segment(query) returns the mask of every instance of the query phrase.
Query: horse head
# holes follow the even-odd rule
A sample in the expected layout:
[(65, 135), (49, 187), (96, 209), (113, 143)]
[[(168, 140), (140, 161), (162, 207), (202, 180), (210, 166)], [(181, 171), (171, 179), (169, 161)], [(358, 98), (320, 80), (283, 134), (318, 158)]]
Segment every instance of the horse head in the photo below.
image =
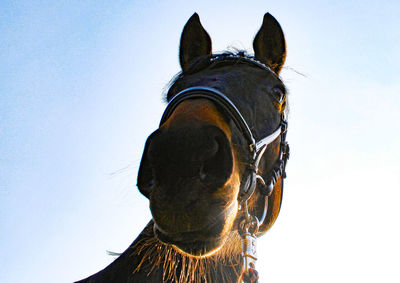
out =
[[(201, 24), (198, 14), (194, 14), (185, 25), (181, 36), (179, 56), (182, 71), (172, 84), (167, 94), (167, 101), (173, 103), (174, 99), (180, 99), (164, 116), (158, 129), (148, 137), (140, 165), (137, 184), (141, 193), (149, 199), (154, 223), (154, 235), (161, 242), (172, 246), (180, 252), (196, 257), (208, 257), (224, 247), (229, 238), (237, 237), (240, 220), (248, 213), (261, 221), (257, 236), (267, 231), (276, 220), (281, 204), (283, 174), (278, 174), (273, 170), (282, 158), (282, 140), (283, 130), (278, 132), (259, 156), (258, 165), (255, 173), (260, 179), (273, 180), (267, 199), (265, 189), (266, 184), (256, 185), (249, 189), (249, 171), (254, 170), (254, 159), (257, 153), (252, 146), (247, 133), (243, 130), (236, 114), (229, 113), (229, 106), (235, 108), (244, 121), (255, 141), (254, 146), (262, 139), (269, 136), (282, 126), (282, 121), (286, 107), (286, 89), (279, 77), (286, 55), (285, 39), (279, 23), (269, 13), (264, 16), (263, 23), (253, 42), (254, 56), (248, 56), (245, 52), (212, 54), (211, 38)], [(220, 96), (224, 96), (225, 101), (218, 102)], [(243, 209), (244, 199), (248, 210)]]

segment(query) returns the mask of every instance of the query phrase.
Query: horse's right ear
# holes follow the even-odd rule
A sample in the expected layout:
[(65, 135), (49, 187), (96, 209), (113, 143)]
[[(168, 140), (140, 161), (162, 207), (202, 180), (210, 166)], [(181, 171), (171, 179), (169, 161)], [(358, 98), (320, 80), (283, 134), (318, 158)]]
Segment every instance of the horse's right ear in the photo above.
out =
[(281, 27), (277, 20), (270, 14), (266, 13), (264, 16), (263, 23), (255, 38), (253, 42), (253, 47), (255, 54), (255, 59), (267, 65), (278, 75), (281, 70), (286, 58), (286, 45), (284, 35)]
[(200, 19), (197, 13), (194, 13), (188, 21), (185, 26), (182, 33), (180, 43), (180, 50), (179, 54), (180, 64), (183, 72), (185, 72), (193, 61), (193, 60), (202, 56), (210, 55), (212, 51), (212, 45), (211, 38), (201, 24)]

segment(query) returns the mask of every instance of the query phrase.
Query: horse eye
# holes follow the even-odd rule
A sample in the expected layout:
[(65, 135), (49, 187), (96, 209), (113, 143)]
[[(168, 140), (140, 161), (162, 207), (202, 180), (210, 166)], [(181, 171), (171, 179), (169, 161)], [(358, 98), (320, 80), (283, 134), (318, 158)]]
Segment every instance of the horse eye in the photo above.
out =
[(280, 105), (283, 102), (285, 95), (282, 89), (278, 87), (276, 87), (272, 89), (271, 94), (275, 101), (276, 100)]

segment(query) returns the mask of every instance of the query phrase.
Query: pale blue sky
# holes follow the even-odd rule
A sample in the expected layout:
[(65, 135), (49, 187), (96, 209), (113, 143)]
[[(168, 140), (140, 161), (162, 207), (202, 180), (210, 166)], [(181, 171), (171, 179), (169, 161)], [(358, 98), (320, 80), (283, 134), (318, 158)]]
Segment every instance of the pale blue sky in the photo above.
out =
[[(145, 139), (157, 126), (165, 105), (162, 100), (163, 89), (179, 68), (177, 56), (180, 33), (188, 18), (196, 11), (213, 40), (213, 51), (221, 51), (230, 46), (251, 50), (253, 38), (260, 26), (264, 12), (271, 12), (281, 24), (286, 36), (288, 49), (287, 68), (281, 74), (290, 91), (290, 128), (288, 137), (292, 150), (282, 210), (275, 227), (260, 240), (258, 268), (263, 282), (398, 282), (399, 243), (400, 153), (400, 82), (400, 5), (398, 1), (77, 1), (0, 1), (0, 282), (70, 282), (87, 276), (101, 269), (113, 260), (105, 251), (123, 251), (135, 238), (150, 218), (147, 200), (136, 191), (136, 175)], [(298, 75), (293, 69), (307, 76)]]

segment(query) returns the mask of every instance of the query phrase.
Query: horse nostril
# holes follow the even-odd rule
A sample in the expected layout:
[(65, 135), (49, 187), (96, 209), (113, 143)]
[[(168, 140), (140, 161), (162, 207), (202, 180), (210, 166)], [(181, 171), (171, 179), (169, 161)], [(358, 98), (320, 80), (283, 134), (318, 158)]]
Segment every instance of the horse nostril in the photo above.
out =
[(208, 186), (217, 189), (223, 185), (227, 180), (230, 176), (232, 172), (233, 162), (231, 147), (225, 133), (216, 127), (210, 127), (207, 132), (211, 136), (213, 140), (213, 144), (210, 148), (209, 153), (212, 152), (212, 154), (207, 155), (206, 154), (207, 158), (205, 158), (200, 166), (199, 172), (199, 176), (200, 180)]
[(205, 181), (207, 177), (207, 173), (204, 169), (204, 166), (202, 165), (201, 164), (199, 172), (200, 180)]

